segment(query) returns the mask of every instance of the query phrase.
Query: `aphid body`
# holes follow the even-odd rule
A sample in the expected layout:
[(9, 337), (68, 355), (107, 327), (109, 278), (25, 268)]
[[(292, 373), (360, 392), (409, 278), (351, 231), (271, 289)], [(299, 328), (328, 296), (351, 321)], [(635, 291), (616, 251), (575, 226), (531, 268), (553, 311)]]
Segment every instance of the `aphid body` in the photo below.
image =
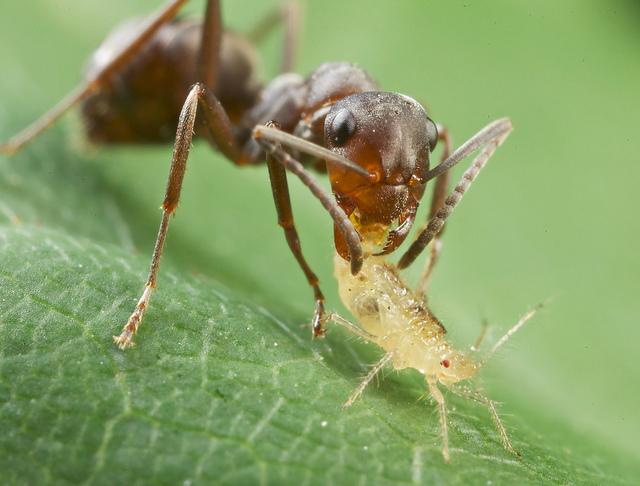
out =
[[(509, 452), (518, 455), (511, 443), (496, 410), (494, 402), (484, 396), (480, 390), (472, 386), (455, 386), (460, 382), (473, 378), (490, 356), (533, 316), (537, 309), (530, 310), (495, 344), (483, 359), (477, 361), (471, 356), (454, 348), (447, 340), (445, 328), (427, 306), (422, 293), (409, 287), (401, 277), (395, 264), (389, 263), (384, 256), (369, 256), (365, 259), (361, 270), (356, 276), (351, 273), (348, 263), (337, 254), (334, 260), (334, 271), (339, 287), (339, 294), (344, 304), (357, 320), (358, 326), (334, 313), (328, 319), (384, 350), (385, 354), (375, 365), (345, 403), (345, 407), (352, 405), (371, 381), (387, 364), (398, 370), (412, 368), (423, 374), (431, 395), (438, 405), (443, 445), (442, 452), (446, 462), (450, 457), (448, 439), (447, 413), (444, 397), (437, 384), (442, 384), (454, 393), (482, 404), (486, 406), (499, 433), (502, 444)], [(478, 341), (471, 349), (476, 352), (479, 345)]]
[(355, 276), (350, 273), (349, 268), (344, 259), (335, 257), (335, 275), (338, 281), (341, 300), (350, 311), (364, 330), (372, 336), (375, 343), (387, 352), (392, 353), (391, 363), (395, 369), (414, 368), (427, 377), (447, 385), (472, 377), (477, 369), (477, 364), (462, 353), (453, 349), (446, 339), (446, 329), (428, 308), (421, 297), (411, 290), (402, 280), (395, 266), (389, 263), (382, 257), (372, 256), (366, 259), (361, 272)]

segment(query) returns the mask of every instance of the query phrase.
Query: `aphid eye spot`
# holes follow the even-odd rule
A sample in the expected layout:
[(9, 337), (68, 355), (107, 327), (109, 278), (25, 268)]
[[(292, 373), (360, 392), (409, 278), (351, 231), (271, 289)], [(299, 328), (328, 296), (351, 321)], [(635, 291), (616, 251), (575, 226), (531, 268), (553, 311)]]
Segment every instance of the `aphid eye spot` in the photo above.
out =
[(450, 361), (448, 359), (444, 359), (439, 363), (445, 368), (449, 368), (450, 366)]
[(343, 146), (356, 130), (356, 121), (352, 112), (346, 108), (342, 109), (336, 114), (331, 122), (331, 127), (330, 132), (331, 142), (337, 146)]

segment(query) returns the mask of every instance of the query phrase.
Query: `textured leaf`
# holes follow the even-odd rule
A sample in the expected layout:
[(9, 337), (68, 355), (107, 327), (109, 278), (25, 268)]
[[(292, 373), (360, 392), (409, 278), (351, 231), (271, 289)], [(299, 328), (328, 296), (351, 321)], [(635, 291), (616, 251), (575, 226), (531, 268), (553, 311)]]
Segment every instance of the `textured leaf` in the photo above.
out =
[(389, 379), (345, 413), (339, 407), (358, 380), (363, 364), (347, 343), (317, 348), (300, 332), (262, 308), (244, 303), (213, 282), (164, 273), (164, 289), (159, 291), (136, 349), (122, 354), (109, 339), (132, 307), (131, 290), (138, 287), (144, 268), (144, 258), (132, 259), (120, 250), (59, 232), (29, 227), (2, 229), (2, 248), (5, 265), (2, 274), (2, 431), (3, 469), (12, 482), (42, 483), (51, 480), (129, 483), (141, 478), (152, 484), (218, 480), (222, 483), (338, 480), (349, 483), (386, 480), (390, 482), (431, 481), (466, 484), (484, 476), (500, 482), (553, 480), (562, 484), (574, 480), (597, 483), (605, 480), (593, 459), (588, 462), (539, 439), (533, 431), (520, 424), (513, 438), (526, 457), (521, 462), (503, 451), (489, 418), (475, 406), (452, 399), (456, 409), (452, 416), (454, 463), (446, 466), (441, 459), (436, 417), (427, 404), (417, 401), (423, 391), (419, 381)]
[[(485, 409), (450, 395), (452, 464), (442, 462), (437, 415), (417, 372), (389, 373), (348, 411), (339, 408), (379, 352), (333, 328), (325, 341), (312, 341), (304, 324), (311, 312), (311, 296), (277, 229), (264, 168), (236, 170), (202, 144), (195, 147), (187, 176), (183, 201), (171, 228), (159, 284), (134, 349), (121, 353), (111, 342), (133, 308), (146, 275), (170, 153), (169, 147), (92, 150), (82, 143), (78, 122), (62, 124), (16, 158), (0, 160), (0, 481), (4, 484), (80, 483), (95, 484), (254, 484), (403, 484), (631, 484), (638, 473), (632, 441), (616, 436), (622, 416), (631, 432), (638, 429), (633, 392), (619, 385), (635, 378), (630, 344), (617, 337), (617, 322), (631, 322), (632, 306), (616, 301), (617, 316), (601, 316), (612, 323), (608, 333), (599, 335), (590, 315), (600, 316), (596, 300), (607, 297), (593, 274), (575, 275), (594, 249), (579, 249), (581, 212), (554, 220), (563, 185), (547, 179), (550, 166), (536, 149), (539, 140), (529, 112), (539, 106), (521, 96), (522, 88), (490, 92), (493, 112), (479, 102), (472, 109), (464, 99), (465, 81), (447, 79), (446, 100), (451, 119), (475, 112), (474, 118), (457, 126), (458, 140), (488, 119), (514, 110), (517, 131), (455, 216), (446, 238), (446, 251), (434, 283), (432, 302), (460, 346), (472, 339), (485, 312), (504, 327), (528, 306), (558, 291), (579, 289), (540, 315), (484, 373), (491, 397), (504, 403), (502, 411), (521, 461), (505, 453)], [(1, 29), (0, 51), (6, 58), (7, 86), (0, 105), (0, 139), (16, 131), (76, 80), (75, 69), (86, 52), (80, 49), (97, 20), (90, 16), (76, 29), (44, 0), (28, 8), (10, 4)], [(424, 78), (405, 82), (415, 71), (386, 68), (395, 57), (357, 45), (371, 27), (340, 24), (358, 15), (357, 7), (347, 7), (340, 18), (330, 15), (331, 9), (310, 9), (308, 39), (326, 39), (328, 52), (345, 50), (383, 78), (384, 84), (422, 96)], [(331, 274), (331, 227), (318, 205), (294, 182), (293, 193), (304, 248), (319, 271), (331, 307), (339, 307)], [(381, 20), (371, 20), (399, 53), (406, 39), (423, 40), (423, 30), (400, 32), (383, 19), (396, 15), (409, 26), (422, 9), (379, 4)], [(22, 47), (22, 31), (40, 21), (50, 40), (34, 48)], [(625, 275), (613, 263), (597, 262), (605, 283)], [(338, 33), (354, 28), (352, 45), (324, 36), (327, 24)], [(469, 30), (477, 22), (478, 10), (466, 13), (461, 5), (454, 13)], [(303, 60), (309, 69), (323, 60), (314, 45)], [(580, 182), (596, 192), (600, 173), (587, 173)], [(141, 12), (126, 11), (126, 2), (115, 2), (114, 19)], [(611, 406), (593, 426), (598, 399)], [(475, 44), (464, 36), (455, 47), (473, 52)], [(618, 235), (617, 249), (632, 255), (627, 239)], [(558, 178), (568, 180), (574, 168), (557, 166)], [(591, 342), (604, 343), (597, 353), (581, 354)], [(544, 181), (552, 198), (539, 202), (539, 189)], [(598, 361), (620, 364), (612, 377)], [(577, 140), (593, 126), (586, 122), (573, 135)], [(231, 10), (228, 15), (246, 25), (243, 12)], [(47, 51), (51, 45), (68, 53), (57, 57)], [(508, 11), (526, 27), (525, 13)], [(608, 215), (605, 208), (592, 208), (593, 215)], [(496, 216), (488, 232), (486, 214)]]

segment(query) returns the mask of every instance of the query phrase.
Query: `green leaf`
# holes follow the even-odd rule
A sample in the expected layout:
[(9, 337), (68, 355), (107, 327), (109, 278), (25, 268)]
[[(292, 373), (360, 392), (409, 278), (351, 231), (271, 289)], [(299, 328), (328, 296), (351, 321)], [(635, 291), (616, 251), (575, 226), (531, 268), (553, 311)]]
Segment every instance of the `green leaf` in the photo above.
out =
[[(514, 339), (510, 347), (482, 373), (492, 398), (500, 401), (505, 423), (522, 460), (503, 451), (496, 431), (484, 408), (448, 394), (452, 463), (443, 463), (437, 415), (417, 372), (388, 373), (346, 412), (339, 408), (381, 352), (333, 328), (325, 341), (312, 341), (306, 324), (312, 309), (311, 295), (277, 228), (264, 167), (239, 170), (198, 143), (189, 164), (181, 207), (172, 222), (158, 287), (134, 348), (122, 353), (111, 343), (133, 309), (146, 277), (170, 155), (170, 147), (90, 150), (83, 142), (78, 121), (62, 123), (17, 157), (0, 160), (0, 479), (3, 484), (81, 483), (94, 484), (253, 484), (404, 484), (632, 484), (640, 471), (633, 462), (638, 455), (619, 430), (638, 430), (634, 391), (620, 385), (633, 382), (631, 338), (616, 322), (629, 322), (634, 308), (616, 301), (617, 316), (605, 335), (588, 322), (606, 296), (593, 274), (575, 275), (592, 253), (579, 229), (595, 216), (609, 216), (604, 207), (582, 217), (583, 199), (577, 199), (570, 217), (556, 218), (557, 203), (574, 168), (554, 165), (559, 182), (549, 181), (551, 166), (538, 150), (539, 132), (529, 113), (543, 104), (520, 96), (536, 80), (522, 80), (517, 88), (490, 90), (490, 106), (465, 95), (466, 79), (434, 79), (430, 86), (444, 94), (438, 103), (451, 120), (473, 118), (453, 126), (459, 142), (488, 119), (512, 112), (517, 129), (452, 219), (430, 301), (460, 347), (472, 339), (485, 315), (505, 326), (533, 303), (575, 287), (582, 293), (562, 296)], [(93, 23), (106, 30), (110, 25), (88, 16), (76, 30), (43, 0), (27, 7), (11, 4), (0, 31), (7, 85), (0, 111), (0, 139), (14, 133), (72, 85)], [(375, 30), (398, 53), (408, 40), (423, 40), (423, 29), (398, 31), (385, 20), (397, 15), (407, 27), (413, 25), (424, 7), (392, 7), (378, 4), (389, 11), (370, 25), (341, 25), (342, 19), (357, 18), (357, 6), (310, 7), (306, 71), (337, 50), (367, 66), (388, 86), (422, 97), (425, 79), (404, 81), (416, 72), (402, 59), (357, 44)], [(331, 225), (316, 202), (294, 181), (293, 198), (304, 249), (320, 276), (331, 308), (339, 306), (331, 273)], [(472, 55), (480, 45), (471, 36), (490, 35), (494, 28), (510, 40), (509, 22), (474, 32), (481, 11), (461, 8), (438, 13), (443, 18), (453, 14), (469, 32), (459, 32), (452, 48)], [(48, 42), (18, 42), (33, 25), (41, 26)], [(613, 264), (599, 262), (606, 281), (626, 282)], [(601, 185), (599, 170), (579, 181), (594, 194)], [(352, 44), (326, 37), (326, 27), (353, 34)], [(593, 125), (579, 122), (565, 137), (580, 139)], [(532, 26), (518, 9), (492, 15), (516, 15), (524, 32)], [(633, 257), (624, 237), (606, 243)], [(446, 35), (445, 22), (432, 24), (434, 40)], [(228, 13), (240, 25), (251, 24), (238, 9)], [(487, 71), (482, 73), (496, 84), (504, 74)], [(122, 2), (113, 18), (132, 14)], [(591, 342), (603, 345), (586, 355), (581, 350)], [(602, 363), (619, 363), (614, 375)], [(553, 197), (539, 198), (542, 184)], [(553, 96), (553, 87), (543, 88), (543, 96)], [(486, 214), (495, 217), (488, 232)], [(588, 83), (576, 67), (575, 78)], [(330, 12), (343, 8), (340, 19)]]
[[(339, 408), (364, 371), (362, 357), (335, 331), (329, 347), (314, 345), (293, 321), (283, 322), (267, 310), (235, 298), (228, 290), (206, 279), (166, 272), (135, 348), (123, 353), (110, 340), (130, 311), (145, 269), (145, 257), (133, 258), (112, 245), (103, 245), (59, 231), (23, 226), (2, 229), (3, 268), (0, 301), (3, 305), (1, 334), (2, 360), (1, 468), (10, 482), (44, 483), (52, 480), (131, 483), (140, 478), (151, 484), (217, 480), (223, 483), (316, 481), (321, 477), (347, 483), (370, 480), (395, 482), (432, 481), (467, 484), (482, 476), (497, 481), (607, 482), (594, 458), (574, 457), (560, 447), (545, 442), (520, 420), (510, 419), (516, 447), (525, 453), (521, 461), (505, 452), (485, 411), (450, 396), (453, 464), (443, 464), (436, 417), (430, 404), (417, 400), (425, 392), (420, 380), (386, 379), (380, 387), (372, 386), (360, 403), (343, 413)], [(571, 472), (579, 467), (580, 477)]]

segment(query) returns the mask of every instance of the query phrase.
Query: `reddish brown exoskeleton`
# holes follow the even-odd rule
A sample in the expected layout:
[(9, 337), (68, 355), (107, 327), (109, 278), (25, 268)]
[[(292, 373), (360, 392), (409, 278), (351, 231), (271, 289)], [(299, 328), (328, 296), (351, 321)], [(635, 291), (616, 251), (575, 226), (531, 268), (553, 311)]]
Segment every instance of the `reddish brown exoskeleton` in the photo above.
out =
[[(316, 337), (324, 334), (324, 324), (332, 321), (386, 351), (345, 405), (351, 405), (371, 380), (388, 363), (399, 369), (410, 367), (424, 373), (430, 392), (439, 405), (445, 460), (449, 458), (445, 402), (438, 383), (487, 406), (506, 449), (515, 453), (492, 402), (477, 389), (453, 386), (474, 376), (484, 361), (475, 361), (456, 350), (446, 341), (445, 329), (424, 303), (425, 288), (441, 247), (439, 238), (448, 217), (490, 157), (511, 131), (511, 123), (505, 117), (486, 126), (453, 152), (447, 130), (432, 121), (418, 102), (402, 94), (383, 92), (363, 69), (345, 62), (326, 62), (305, 78), (289, 72), (293, 62), (298, 12), (293, 3), (266, 18), (247, 37), (222, 30), (219, 1), (208, 0), (203, 21), (176, 19), (176, 15), (187, 0), (173, 0), (146, 21), (131, 21), (113, 31), (91, 58), (84, 82), (41, 118), (0, 147), (0, 153), (12, 154), (27, 144), (76, 104), (80, 104), (90, 140), (105, 144), (168, 142), (175, 139), (161, 222), (145, 287), (133, 313), (115, 341), (122, 349), (131, 346), (156, 283), (170, 216), (176, 211), (193, 136), (205, 139), (237, 166), (267, 162), (278, 218), (289, 246), (313, 290), (316, 305), (311, 329)], [(293, 217), (287, 182), (287, 170), (299, 177), (326, 209), (334, 223), (335, 267), (342, 300), (358, 321), (358, 326), (333, 313), (325, 316), (323, 295), (316, 277), (303, 256)], [(264, 86), (255, 78), (255, 54), (252, 45), (280, 21), (285, 25), (282, 74)], [(395, 251), (409, 235), (428, 181), (435, 179), (429, 219), (397, 264), (389, 263), (384, 256)], [(431, 257), (417, 289), (408, 288), (397, 271), (410, 265), (431, 241)], [(452, 192), (448, 194), (450, 168), (476, 150), (481, 150)], [(327, 194), (315, 180), (309, 169), (328, 172), (333, 194)], [(534, 314), (530, 311), (493, 347), (489, 356)], [(435, 168), (430, 168), (430, 156), (439, 141), (444, 143), (440, 162)]]
[[(446, 130), (436, 125), (418, 102), (402, 94), (383, 92), (363, 69), (341, 61), (323, 64), (305, 78), (289, 72), (292, 63), (297, 27), (295, 6), (287, 5), (281, 12), (286, 34), (282, 68), (285, 72), (264, 86), (255, 78), (255, 55), (251, 44), (278, 22), (273, 14), (246, 37), (222, 30), (219, 1), (208, 0), (202, 21), (176, 19), (176, 15), (187, 0), (173, 0), (146, 21), (129, 22), (112, 32), (91, 58), (84, 82), (40, 119), (0, 147), (0, 152), (11, 155), (36, 137), (70, 108), (80, 102), (90, 140), (105, 144), (167, 142), (176, 135), (162, 217), (147, 282), (136, 307), (120, 335), (114, 338), (121, 349), (131, 346), (157, 280), (160, 259), (171, 214), (176, 210), (193, 136), (204, 138), (237, 166), (267, 162), (278, 218), (289, 246), (314, 291), (315, 309), (312, 326), (315, 337), (324, 334), (324, 298), (316, 277), (303, 256), (292, 214), (286, 171), (297, 175), (333, 218), (336, 250), (350, 265), (351, 273), (357, 275), (367, 254), (385, 255), (396, 250), (409, 234), (428, 180), (436, 179), (431, 206), (431, 219), (399, 261), (400, 269), (409, 265), (433, 238), (437, 239), (449, 214), (465, 192), (471, 180), (467, 175), (447, 198), (449, 169), (476, 149), (485, 148), (473, 165), (476, 174), (512, 129), (508, 118), (491, 123), (450, 155), (450, 141)], [(327, 194), (316, 182), (308, 168), (327, 171), (334, 195)], [(441, 164), (430, 170), (430, 155), (439, 140), (445, 142)], [(433, 244), (429, 274), (440, 246)]]

